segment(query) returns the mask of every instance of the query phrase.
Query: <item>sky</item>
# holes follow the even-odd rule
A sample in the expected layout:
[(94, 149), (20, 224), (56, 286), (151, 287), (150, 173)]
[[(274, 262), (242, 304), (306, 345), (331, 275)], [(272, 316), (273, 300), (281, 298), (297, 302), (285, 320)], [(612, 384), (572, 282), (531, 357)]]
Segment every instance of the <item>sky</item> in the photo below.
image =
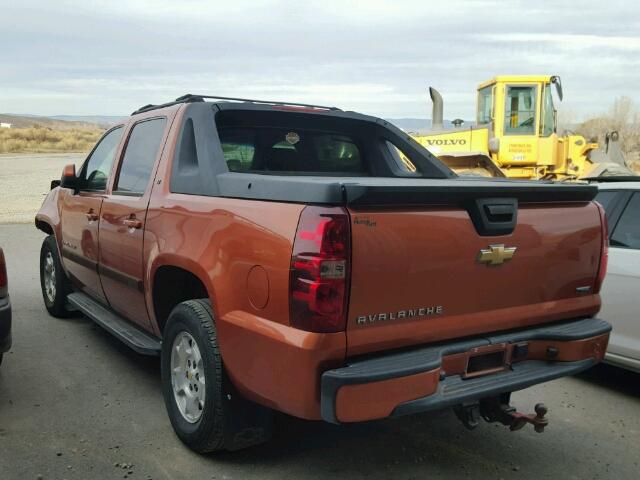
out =
[(357, 1), (259, 0), (207, 1), (175, 0), (65, 1), (0, 0), (0, 113), (96, 115), (126, 115), (143, 104), (167, 102), (185, 93), (195, 93), (332, 105), (388, 118), (432, 116), (427, 87), (432, 84), (443, 94), (445, 118), (474, 119), (476, 85), (498, 74), (560, 74), (565, 92), (561, 112), (577, 121), (606, 111), (617, 97), (629, 96), (640, 106), (640, 4), (636, 1), (480, 1), (379, 0)]

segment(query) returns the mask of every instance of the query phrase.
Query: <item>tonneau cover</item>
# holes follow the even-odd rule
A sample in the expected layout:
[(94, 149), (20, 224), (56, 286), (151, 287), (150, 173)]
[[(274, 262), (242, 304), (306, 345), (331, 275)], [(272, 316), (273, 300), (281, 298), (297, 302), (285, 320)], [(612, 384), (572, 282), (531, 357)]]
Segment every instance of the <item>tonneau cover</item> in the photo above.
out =
[(318, 176), (250, 174), (229, 172), (217, 175), (220, 196), (227, 197), (286, 202), (354, 206), (415, 205), (438, 204), (457, 204), (480, 197), (504, 198), (515, 198), (521, 203), (574, 202), (586, 202), (592, 200), (597, 192), (597, 187), (592, 185), (501, 179), (487, 179), (463, 177), (443, 179), (372, 177), (322, 177)]

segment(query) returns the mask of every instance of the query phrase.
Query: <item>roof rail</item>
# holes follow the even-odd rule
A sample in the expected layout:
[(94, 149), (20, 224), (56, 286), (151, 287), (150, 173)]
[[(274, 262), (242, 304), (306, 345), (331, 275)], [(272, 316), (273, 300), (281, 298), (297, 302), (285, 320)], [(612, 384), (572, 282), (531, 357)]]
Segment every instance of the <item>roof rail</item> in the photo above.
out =
[(141, 107), (132, 113), (132, 115), (170, 106), (183, 103), (202, 102), (206, 99), (210, 99), (228, 101), (268, 105), (275, 105), (297, 107), (303, 107), (321, 110), (336, 111), (341, 111), (341, 109), (334, 107), (324, 106), (309, 104), (291, 102), (273, 101), (250, 99), (230, 97), (203, 95), (186, 94), (177, 98), (175, 101), (157, 105), (149, 104)]

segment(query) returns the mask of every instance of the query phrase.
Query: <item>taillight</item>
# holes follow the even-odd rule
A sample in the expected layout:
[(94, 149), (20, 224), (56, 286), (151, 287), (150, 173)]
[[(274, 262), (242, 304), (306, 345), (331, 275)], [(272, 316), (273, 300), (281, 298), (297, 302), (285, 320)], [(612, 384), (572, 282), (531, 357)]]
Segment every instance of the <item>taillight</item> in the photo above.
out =
[(602, 236), (602, 244), (600, 254), (600, 260), (596, 279), (594, 287), (594, 293), (599, 293), (600, 291), (607, 272), (609, 239), (608, 234), (608, 225), (605, 210), (599, 202), (594, 202), (599, 210)]
[(7, 296), (7, 289), (8, 281), (4, 254), (2, 249), (0, 247), (0, 298)]
[(346, 327), (346, 316), (350, 265), (350, 226), (348, 213), (341, 207), (324, 207), (308, 206), (302, 211), (293, 246), (290, 276), (290, 321), (292, 326), (308, 331), (319, 332), (333, 332), (344, 331)]

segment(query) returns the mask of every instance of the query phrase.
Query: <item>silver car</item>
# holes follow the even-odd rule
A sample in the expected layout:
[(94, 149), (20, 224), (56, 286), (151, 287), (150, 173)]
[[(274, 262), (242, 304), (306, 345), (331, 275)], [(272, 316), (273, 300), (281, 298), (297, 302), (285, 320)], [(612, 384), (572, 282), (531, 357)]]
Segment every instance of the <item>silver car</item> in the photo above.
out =
[(640, 176), (635, 181), (633, 177), (621, 178), (610, 177), (598, 182), (599, 194), (595, 199), (605, 207), (609, 226), (609, 238), (610, 242), (608, 268), (605, 280), (601, 291), (602, 307), (599, 317), (611, 323), (613, 327), (607, 352), (605, 362), (635, 371), (640, 372)]

